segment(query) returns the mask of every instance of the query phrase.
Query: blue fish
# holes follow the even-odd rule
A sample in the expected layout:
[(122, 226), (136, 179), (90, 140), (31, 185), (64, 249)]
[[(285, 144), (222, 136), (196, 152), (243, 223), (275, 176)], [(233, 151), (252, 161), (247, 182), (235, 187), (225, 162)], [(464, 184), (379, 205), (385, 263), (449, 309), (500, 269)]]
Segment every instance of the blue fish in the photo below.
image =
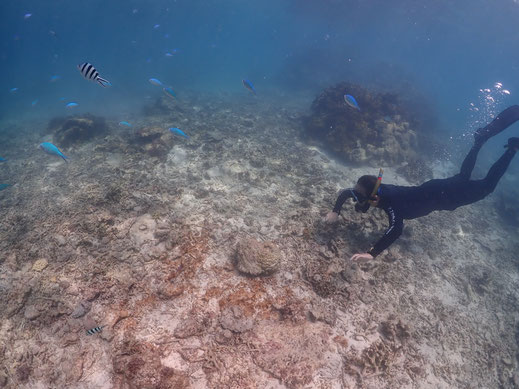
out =
[(61, 78), (59, 75), (54, 75), (50, 77), (49, 82), (55, 82)]
[(55, 155), (60, 157), (67, 162), (68, 157), (63, 154), (56, 146), (49, 142), (44, 142), (39, 145), (39, 146), (42, 150), (51, 155)]
[(189, 136), (188, 136), (181, 130), (177, 128), (169, 128), (170, 131), (177, 134), (182, 136), (186, 138), (189, 138)]
[(4, 162), (7, 161), (7, 160), (1, 157), (0, 158), (0, 162)]
[(133, 126), (128, 122), (126, 121), (121, 121), (120, 120), (119, 125), (123, 125), (129, 127)]
[(33, 105), (31, 106), (35, 106), (38, 102), (40, 100), (36, 99), (34, 100), (33, 100), (31, 104)]
[(361, 110), (357, 102), (353, 96), (349, 95), (344, 95), (344, 99), (345, 101), (349, 106), (358, 110), (361, 111)]
[(256, 94), (256, 92), (254, 87), (251, 81), (246, 79), (243, 79), (242, 82), (245, 88), (252, 92), (255, 96)]
[(18, 91), (20, 89), (16, 87), (13, 88), (11, 88), (10, 91), (12, 93), (14, 93)]
[(169, 97), (174, 98), (176, 97), (176, 95), (172, 88), (168, 87), (164, 87), (166, 88), (163, 88), (163, 92)]
[(65, 106), (70, 109), (70, 108), (74, 108), (78, 106), (80, 104), (73, 102), (69, 103)]
[(0, 191), (1, 191), (9, 187), (11, 185), (7, 184), (0, 184)]
[(148, 81), (152, 84), (156, 86), (161, 86), (163, 85), (161, 81), (155, 78), (150, 78)]

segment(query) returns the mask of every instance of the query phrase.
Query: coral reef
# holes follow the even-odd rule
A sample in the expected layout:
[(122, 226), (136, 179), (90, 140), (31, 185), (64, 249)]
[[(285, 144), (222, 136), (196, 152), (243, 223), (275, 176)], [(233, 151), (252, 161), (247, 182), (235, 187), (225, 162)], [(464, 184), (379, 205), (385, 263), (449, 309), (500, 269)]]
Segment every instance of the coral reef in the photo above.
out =
[[(13, 150), (26, 150), (41, 141), (41, 134), (24, 129), (39, 127), (23, 121), (8, 137), (0, 137), (13, 151), (1, 173), (14, 185), (0, 197), (0, 387), (22, 389), (45, 388), (181, 388), (276, 389), (323, 388), (513, 388), (517, 381), (519, 327), (517, 323), (518, 290), (517, 229), (503, 223), (489, 199), (477, 204), (407, 222), (402, 236), (379, 260), (353, 264), (349, 259), (355, 252), (364, 252), (386, 231), (387, 215), (375, 208), (366, 214), (354, 213), (347, 202), (337, 225), (325, 225), (321, 219), (333, 206), (339, 188), (371, 169), (343, 165), (319, 149), (300, 141), (299, 114), (307, 105), (286, 108), (287, 100), (254, 99), (251, 104), (215, 95), (165, 102), (168, 110), (158, 116), (135, 116), (132, 128), (113, 126), (102, 139), (94, 138), (75, 149), (71, 164), (37, 164), (28, 156)], [(173, 138), (159, 159), (145, 152), (144, 146), (161, 138), (178, 118), (189, 133), (190, 140)], [(250, 262), (253, 274), (276, 270), (268, 277), (249, 277), (237, 270), (235, 259), (238, 245), (244, 257), (271, 244), (276, 248)], [(386, 183), (400, 183), (402, 179), (390, 165), (386, 170)], [(86, 331), (100, 325), (102, 331), (89, 336)]]
[(53, 133), (54, 142), (61, 147), (67, 148), (79, 143), (84, 143), (95, 137), (102, 135), (107, 132), (107, 127), (105, 119), (102, 117), (98, 117), (90, 114), (86, 114), (81, 116), (65, 117), (54, 118), (49, 123), (47, 129), (48, 131)]
[[(357, 164), (363, 164), (392, 166), (409, 160), (418, 158), (416, 151), (418, 144), (418, 136), (416, 130), (416, 123), (410, 120), (410, 116), (400, 104), (396, 95), (388, 93), (376, 93), (354, 84), (344, 82), (325, 89), (313, 102), (311, 116), (307, 118), (305, 123), (306, 133), (312, 138), (322, 142), (326, 147), (346, 161)], [(354, 96), (360, 107), (360, 111), (352, 108), (345, 103), (344, 98), (345, 93)]]
[(258, 242), (256, 239), (246, 238), (237, 243), (233, 260), (237, 269), (242, 273), (253, 276), (266, 275), (271, 274), (276, 271), (279, 267), (282, 255), (281, 252), (273, 242)]

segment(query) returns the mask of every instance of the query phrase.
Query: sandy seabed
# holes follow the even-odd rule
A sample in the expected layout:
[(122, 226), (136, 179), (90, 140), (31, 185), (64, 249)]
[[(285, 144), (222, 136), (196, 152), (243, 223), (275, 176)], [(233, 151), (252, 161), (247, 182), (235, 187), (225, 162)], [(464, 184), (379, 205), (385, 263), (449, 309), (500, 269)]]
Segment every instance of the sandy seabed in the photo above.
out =
[[(133, 128), (117, 127), (118, 120), (109, 121), (109, 134), (69, 150), (70, 164), (36, 150), (36, 145), (50, 138), (39, 133), (46, 123), (4, 123), (0, 140), (10, 152), (10, 161), (2, 166), (2, 178), (16, 184), (0, 193), (0, 388), (238, 388), (396, 388), (518, 388), (519, 294), (519, 229), (506, 226), (497, 214), (493, 198), (450, 212), (440, 212), (406, 223), (403, 235), (388, 251), (373, 261), (353, 265), (348, 259), (353, 253), (366, 251), (388, 226), (385, 214), (377, 209), (360, 216), (346, 203), (337, 226), (324, 225), (321, 218), (332, 208), (339, 188), (352, 185), (361, 174), (376, 174), (378, 169), (346, 167), (300, 139), (302, 109), (255, 99), (234, 100), (209, 98), (170, 104), (164, 112), (151, 116), (133, 116)], [(248, 238), (271, 242), (283, 252), (279, 269), (274, 275), (252, 278), (240, 274), (232, 264), (236, 243)], [(127, 144), (133, 133), (144, 126), (179, 127), (191, 136), (187, 139), (172, 135), (173, 148), (162, 160), (135, 151)], [(408, 184), (391, 166), (385, 166), (385, 183)], [(103, 325), (101, 333), (90, 336), (85, 331)]]

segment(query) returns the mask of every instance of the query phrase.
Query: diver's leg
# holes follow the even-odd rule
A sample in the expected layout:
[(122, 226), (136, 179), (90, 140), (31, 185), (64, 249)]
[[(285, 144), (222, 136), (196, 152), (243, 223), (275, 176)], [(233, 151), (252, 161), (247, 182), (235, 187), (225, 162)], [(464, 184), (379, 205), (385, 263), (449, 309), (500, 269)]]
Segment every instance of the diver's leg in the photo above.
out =
[[(497, 184), (507, 169), (512, 159), (517, 152), (517, 148), (509, 147), (505, 152), (499, 159), (490, 169), (486, 177), (482, 180), (484, 184), (486, 194), (492, 193), (497, 185)], [(518, 140), (519, 138), (514, 138)]]
[(519, 105), (516, 105), (509, 107), (503, 111), (490, 123), (486, 126), (477, 130), (474, 134), (476, 144), (480, 143), (481, 145), (487, 141), (488, 139), (504, 130), (518, 120), (519, 120)]
[(465, 158), (462, 164), (458, 177), (464, 180), (469, 180), (472, 172), (474, 168), (478, 154), (484, 142), (482, 143), (475, 142), (475, 143)]

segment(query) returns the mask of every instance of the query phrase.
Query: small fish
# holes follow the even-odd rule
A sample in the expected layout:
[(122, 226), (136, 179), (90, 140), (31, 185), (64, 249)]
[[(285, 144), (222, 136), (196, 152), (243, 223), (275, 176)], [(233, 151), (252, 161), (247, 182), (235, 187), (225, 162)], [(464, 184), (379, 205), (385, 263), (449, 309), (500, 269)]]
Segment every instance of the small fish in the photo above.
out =
[(170, 131), (177, 134), (182, 136), (186, 138), (188, 138), (190, 137), (186, 135), (183, 131), (178, 128), (169, 128)]
[(73, 102), (69, 102), (71, 103), (66, 104), (66, 107), (70, 109), (73, 108), (77, 107), (80, 104)]
[(167, 87), (163, 88), (163, 91), (168, 97), (175, 98), (176, 96), (175, 92), (170, 87)]
[(10, 89), (10, 93), (15, 93), (20, 89), (16, 87)]
[(61, 77), (58, 75), (54, 75), (50, 77), (49, 82), (53, 82), (51, 83), (58, 81)]
[(256, 92), (254, 87), (251, 81), (247, 79), (243, 79), (242, 82), (245, 88), (247, 89), (255, 95), (256, 95)]
[(125, 126), (130, 127), (132, 126), (129, 122), (125, 121), (121, 121), (120, 120), (119, 125), (121, 125)]
[(172, 53), (168, 52), (166, 52), (165, 55), (167, 57), (171, 57), (174, 55)]
[(31, 104), (33, 107), (38, 103), (39, 99), (34, 99), (36, 100), (33, 100)]
[(7, 159), (0, 157), (0, 162), (6, 162), (7, 160)]
[(157, 24), (153, 26), (154, 29), (158, 29), (160, 26), (160, 24)]
[(161, 86), (163, 85), (161, 81), (155, 78), (150, 78), (148, 81), (153, 85), (157, 86)]
[(86, 62), (77, 66), (80, 72), (84, 78), (92, 81), (97, 82), (104, 87), (113, 85), (109, 82), (109, 81), (100, 77), (98, 72), (94, 67), (92, 64)]
[(102, 328), (105, 326), (100, 326), (87, 330), (87, 335), (95, 335), (93, 334), (98, 333), (102, 331)]
[(41, 149), (51, 155), (55, 155), (60, 157), (64, 159), (66, 163), (68, 158), (68, 157), (63, 154), (56, 146), (49, 142), (44, 142), (39, 145), (40, 150)]
[(11, 185), (7, 184), (0, 184), (0, 191), (1, 191), (9, 187)]
[(344, 99), (345, 101), (349, 106), (358, 110), (361, 111), (361, 110), (357, 102), (353, 96), (349, 95), (344, 95)]
[(31, 13), (27, 13), (24, 15), (24, 19), (26, 20), (28, 19), (33, 15)]

